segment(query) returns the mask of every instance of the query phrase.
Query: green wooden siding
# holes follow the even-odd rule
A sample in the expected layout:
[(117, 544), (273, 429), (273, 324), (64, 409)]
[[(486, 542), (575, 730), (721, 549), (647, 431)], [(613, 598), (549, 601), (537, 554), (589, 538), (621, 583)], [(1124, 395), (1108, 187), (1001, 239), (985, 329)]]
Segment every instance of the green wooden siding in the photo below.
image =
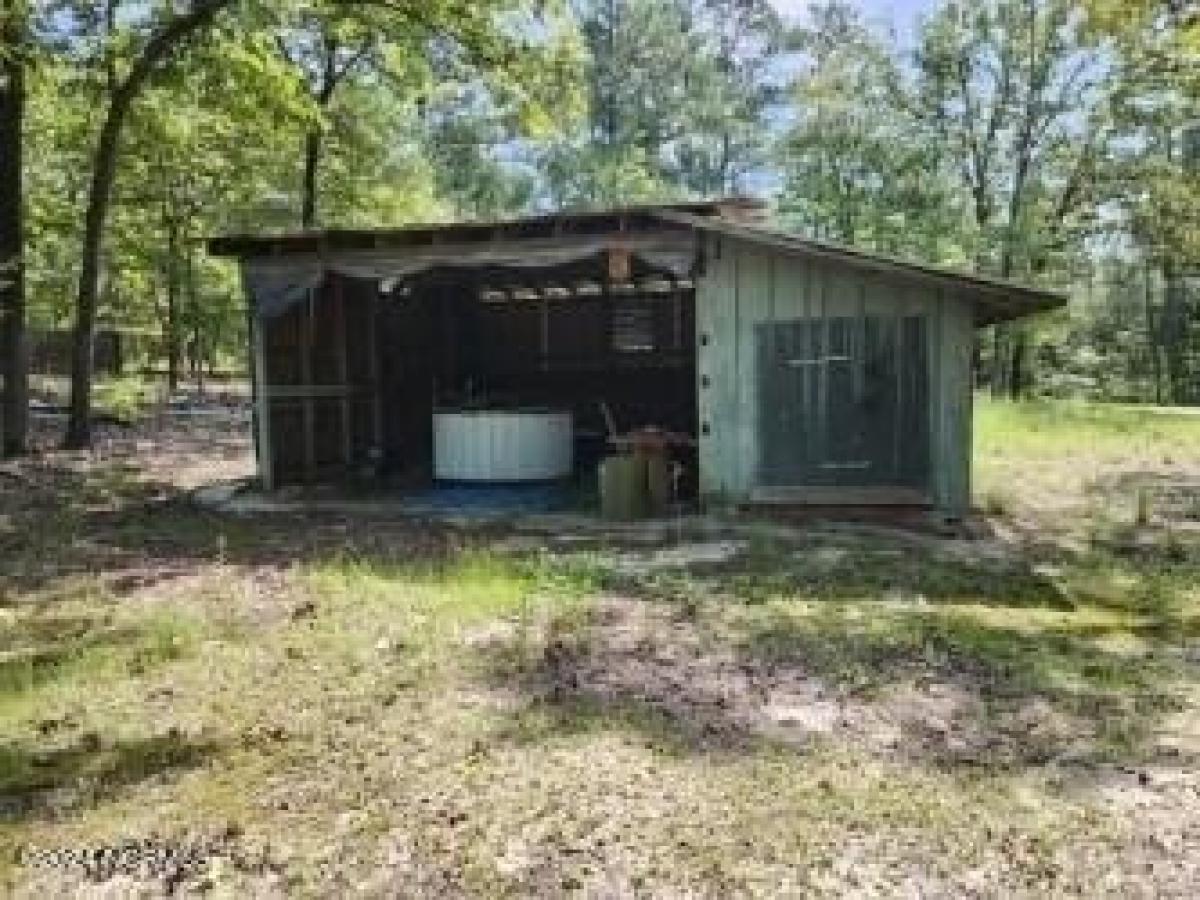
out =
[[(816, 471), (816, 460), (828, 453), (845, 412), (837, 404), (842, 392), (862, 393), (863, 365), (817, 364), (811, 372), (778, 385), (763, 372), (762, 348), (775, 323), (778, 335), (800, 342), (790, 349), (800, 358), (838, 359), (848, 346), (861, 355), (868, 341), (888, 340), (887, 329), (900, 336), (916, 317), (923, 321), (927, 378), (914, 379), (911, 364), (892, 367), (897, 383), (890, 401), (905, 417), (924, 416), (916, 427), (898, 420), (887, 437), (867, 429), (880, 446), (870, 448), (882, 459), (894, 457), (898, 468), (914, 469), (894, 442), (910, 438), (928, 442), (928, 459), (919, 463), (929, 474), (918, 487), (930, 502), (949, 512), (964, 512), (970, 497), (971, 396), (970, 364), (974, 322), (968, 297), (946, 294), (917, 280), (889, 274), (867, 273), (828, 261), (777, 253), (730, 236), (705, 237), (706, 271), (697, 286), (697, 368), (700, 423), (700, 477), (702, 494), (711, 502), (737, 502), (780, 480), (781, 454), (796, 453), (796, 470)], [(841, 479), (831, 464), (822, 476), (797, 476), (803, 486), (885, 486), (848, 468)], [(760, 421), (764, 415), (800, 416), (793, 433), (779, 423)], [(921, 411), (903, 398), (902, 378), (912, 391), (923, 390)], [(864, 322), (863, 326), (805, 327), (805, 323)], [(912, 475), (895, 478), (896, 486), (914, 487)], [(778, 444), (783, 433), (794, 447), (764, 446), (766, 440)]]

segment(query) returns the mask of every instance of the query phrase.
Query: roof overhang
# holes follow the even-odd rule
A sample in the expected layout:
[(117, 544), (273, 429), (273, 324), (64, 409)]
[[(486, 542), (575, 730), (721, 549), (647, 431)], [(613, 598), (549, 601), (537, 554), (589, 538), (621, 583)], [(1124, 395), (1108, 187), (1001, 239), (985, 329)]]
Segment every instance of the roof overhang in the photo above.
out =
[(472, 248), (510, 242), (570, 240), (605, 235), (687, 228), (692, 226), (668, 221), (659, 214), (677, 213), (699, 221), (720, 216), (732, 220), (754, 218), (764, 208), (757, 201), (736, 198), (727, 200), (674, 204), (633, 206), (602, 210), (573, 210), (509, 220), (414, 225), (391, 229), (347, 230), (313, 230), (272, 234), (222, 236), (210, 239), (206, 247), (213, 256), (243, 258), (304, 254), (325, 254), (349, 251), (418, 250), (424, 248), (453, 246), (468, 251)]
[[(251, 246), (241, 258), (243, 281), (255, 316), (268, 319), (280, 316), (312, 294), (329, 274), (360, 280), (380, 282), (412, 279), (437, 270), (504, 270), (520, 281), (522, 272), (560, 271), (620, 250), (649, 270), (676, 278), (692, 278), (699, 258), (698, 232), (693, 228), (648, 217), (642, 227), (613, 230), (564, 232), (554, 237), (530, 236), (519, 238), (507, 232), (491, 239), (449, 242), (401, 242), (366, 248), (352, 244), (336, 247), (326, 243), (313, 250), (297, 242), (278, 252), (254, 252)], [(408, 241), (411, 232), (398, 232)]]
[(421, 225), (381, 230), (327, 230), (219, 237), (207, 242), (210, 254), (241, 259), (260, 314), (271, 316), (292, 304), (329, 271), (367, 278), (400, 277), (433, 267), (507, 266), (522, 268), (557, 265), (621, 244), (666, 271), (685, 276), (697, 233), (715, 234), (753, 244), (773, 252), (829, 261), (858, 269), (926, 283), (971, 302), (977, 326), (990, 325), (1060, 308), (1067, 303), (1066, 295), (1004, 280), (909, 261), (761, 227), (765, 206), (755, 200), (735, 198), (717, 201), (636, 206), (596, 211), (569, 211), (504, 221)]

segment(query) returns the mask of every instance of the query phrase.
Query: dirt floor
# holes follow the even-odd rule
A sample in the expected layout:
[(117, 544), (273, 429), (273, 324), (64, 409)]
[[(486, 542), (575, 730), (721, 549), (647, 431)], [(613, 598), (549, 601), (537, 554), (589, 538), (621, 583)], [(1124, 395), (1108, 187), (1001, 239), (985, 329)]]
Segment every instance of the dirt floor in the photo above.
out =
[(251, 471), (245, 415), (162, 416), (135, 430), (107, 426), (92, 454), (45, 453), (0, 469), (0, 887), (10, 896), (777, 896), (1195, 896), (1200, 882), (1200, 418), (1062, 405), (983, 407), (978, 414), (977, 494), (989, 535), (973, 541), (844, 524), (715, 524), (702, 535), (662, 529), (618, 537), (595, 530), (540, 539), (496, 523), (467, 528), (377, 515), (223, 516), (196, 505), (191, 488)]

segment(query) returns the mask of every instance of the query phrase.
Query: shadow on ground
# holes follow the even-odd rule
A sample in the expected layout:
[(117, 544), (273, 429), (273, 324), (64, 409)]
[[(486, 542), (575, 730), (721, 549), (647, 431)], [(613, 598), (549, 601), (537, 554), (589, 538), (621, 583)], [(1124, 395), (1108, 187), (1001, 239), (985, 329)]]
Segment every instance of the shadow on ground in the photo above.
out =
[(320, 515), (230, 517), (207, 511), (193, 503), (190, 494), (169, 483), (139, 480), (132, 463), (118, 462), (87, 471), (56, 465), (30, 466), (24, 473), (19, 487), (0, 488), (7, 519), (0, 519), (0, 557), (7, 563), (0, 575), (0, 605), (45, 593), (49, 599), (70, 591), (71, 580), (82, 576), (95, 581), (117, 598), (161, 586), (216, 564), (232, 569), (278, 567), (355, 555), (385, 564), (423, 563), (447, 558), (473, 541), (463, 533), (413, 522), (368, 520)]
[[(628, 729), (673, 752), (743, 752), (767, 743), (801, 752), (821, 744), (850, 744), (875, 754), (910, 758), (937, 767), (1025, 767), (1056, 762), (1141, 764), (1161, 753), (1153, 738), (1163, 719), (1180, 708), (1174, 688), (1181, 677), (1197, 678), (1194, 664), (1178, 659), (1183, 636), (1197, 634), (1181, 587), (1195, 574), (1188, 557), (1151, 575), (1098, 547), (1092, 555), (1004, 553), (994, 558), (911, 541), (843, 534), (790, 544), (759, 540), (728, 564), (710, 569), (608, 578), (611, 596), (596, 603), (590, 616), (562, 615), (532, 633), (473, 649), (472, 658), (488, 688), (517, 695), (517, 712), (502, 731), (505, 739), (540, 742), (599, 729)], [(131, 464), (121, 461), (86, 472), (55, 466), (31, 467), (0, 539), (0, 555), (14, 563), (0, 580), (0, 597), (43, 594), (46, 604), (74, 577), (100, 571), (113, 596), (127, 596), (216, 563), (237, 570), (322, 562), (351, 556), (383, 569), (452, 560), (465, 549), (487, 545), (493, 535), (406, 522), (316, 516), (231, 519), (200, 510), (170, 484), (139, 481)], [(32, 663), (34, 672), (55, 672), (57, 650), (42, 643)], [(1083, 606), (1126, 615), (1122, 622), (1075, 615)], [(49, 771), (71, 773), (77, 757), (68, 752)], [(118, 783), (127, 767), (118, 751), (111, 764)], [(7, 765), (25, 773), (37, 768), (18, 759)]]
[(975, 598), (963, 603), (870, 603), (844, 598), (756, 600), (747, 604), (705, 598), (703, 586), (692, 585), (700, 596), (613, 595), (598, 603), (589, 617), (552, 620), (534, 640), (526, 636), (484, 648), (483, 679), (492, 689), (517, 694), (516, 715), (501, 731), (504, 737), (518, 742), (552, 740), (597, 730), (637, 732), (651, 745), (676, 753), (727, 753), (773, 744), (802, 752), (814, 747), (848, 745), (868, 753), (945, 768), (1018, 769), (1056, 763), (1087, 768), (1096, 765), (1188, 764), (1181, 750), (1157, 742), (1162, 722), (1182, 709), (1180, 678), (1196, 678), (1196, 666), (1180, 660), (1180, 635), (1153, 618), (1142, 628), (1078, 617), (1054, 604), (1024, 616), (1018, 608), (988, 607)]
[(0, 822), (55, 815), (68, 810), (114, 799), (124, 791), (150, 780), (201, 766), (221, 750), (216, 743), (191, 740), (174, 733), (149, 737), (108, 739), (92, 733), (85, 733), (50, 748), (42, 746), (34, 748), (22, 743), (0, 744)]

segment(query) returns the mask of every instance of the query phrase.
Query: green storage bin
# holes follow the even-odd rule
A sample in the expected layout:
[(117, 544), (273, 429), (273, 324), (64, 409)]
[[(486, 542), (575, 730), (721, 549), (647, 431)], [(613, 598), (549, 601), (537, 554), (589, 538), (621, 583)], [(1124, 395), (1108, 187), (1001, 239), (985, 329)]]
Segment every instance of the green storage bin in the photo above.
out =
[(599, 487), (601, 514), (603, 518), (619, 521), (629, 521), (646, 517), (649, 507), (649, 495), (646, 459), (641, 456), (611, 456), (602, 461), (599, 468)]

